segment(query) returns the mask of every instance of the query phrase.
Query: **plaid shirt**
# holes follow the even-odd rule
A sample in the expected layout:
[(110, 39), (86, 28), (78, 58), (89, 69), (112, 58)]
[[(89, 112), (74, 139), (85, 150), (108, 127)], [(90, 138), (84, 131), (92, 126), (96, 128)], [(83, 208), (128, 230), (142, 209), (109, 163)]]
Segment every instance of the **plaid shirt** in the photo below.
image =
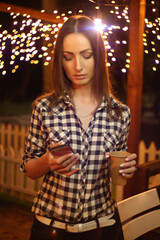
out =
[[(70, 177), (63, 175), (51, 170), (45, 175), (42, 184), (38, 193), (34, 200), (32, 211), (36, 214), (48, 217), (53, 217), (62, 221), (73, 223), (90, 221), (91, 220), (98, 216), (98, 217), (113, 213), (115, 209), (115, 202), (111, 199), (110, 184), (110, 177), (109, 173), (110, 165), (109, 161), (105, 159), (105, 152), (116, 150), (126, 150), (130, 121), (130, 110), (126, 105), (122, 105), (122, 118), (116, 119), (109, 114), (106, 100), (103, 98), (102, 102), (99, 108), (98, 108), (89, 124), (87, 131), (83, 129), (81, 122), (75, 113), (74, 108), (68, 98), (60, 98), (57, 106), (52, 109), (49, 109), (49, 97), (39, 100), (33, 110), (31, 120), (31, 124), (26, 142), (25, 151), (21, 168), (25, 169), (25, 164), (29, 159), (41, 157), (46, 151), (50, 144), (60, 142), (63, 144), (69, 144), (73, 151), (80, 155), (80, 164), (76, 165), (75, 168), (80, 168), (78, 172)], [(112, 104), (113, 108), (119, 104), (112, 97)]]

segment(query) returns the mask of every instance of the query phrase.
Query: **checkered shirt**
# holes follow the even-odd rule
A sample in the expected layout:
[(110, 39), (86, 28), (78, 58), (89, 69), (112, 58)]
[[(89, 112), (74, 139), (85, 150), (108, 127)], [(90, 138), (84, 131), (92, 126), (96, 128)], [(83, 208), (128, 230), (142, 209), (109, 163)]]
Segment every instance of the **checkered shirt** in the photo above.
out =
[[(51, 170), (45, 175), (41, 187), (34, 200), (32, 210), (35, 213), (46, 217), (55, 218), (61, 221), (73, 223), (90, 221), (97, 216), (100, 217), (113, 213), (115, 209), (115, 203), (111, 197), (110, 186), (110, 172), (109, 174), (110, 165), (109, 161), (105, 158), (105, 152), (109, 152), (115, 150), (126, 150), (130, 121), (130, 109), (125, 105), (121, 105), (122, 109), (122, 118), (116, 119), (109, 114), (107, 102), (104, 98), (89, 124), (87, 131), (83, 129), (81, 122), (75, 113), (74, 108), (68, 98), (61, 97), (56, 107), (50, 108), (50, 103), (49, 96), (38, 101), (32, 112), (31, 123), (29, 133), (26, 139), (25, 150), (22, 163), (20, 168), (25, 169), (26, 162), (33, 158), (39, 158), (44, 154), (49, 146), (53, 143), (61, 142), (63, 144), (69, 144), (75, 153), (78, 153), (80, 157), (80, 163), (72, 168), (79, 168), (78, 172), (69, 177)], [(111, 99), (113, 108), (120, 104), (112, 98)]]

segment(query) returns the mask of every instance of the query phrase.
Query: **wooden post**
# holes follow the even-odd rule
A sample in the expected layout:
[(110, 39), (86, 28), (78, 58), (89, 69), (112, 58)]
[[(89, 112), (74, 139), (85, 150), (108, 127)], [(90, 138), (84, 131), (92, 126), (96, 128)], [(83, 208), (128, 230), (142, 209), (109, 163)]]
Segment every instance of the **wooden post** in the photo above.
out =
[[(43, 66), (43, 70), (41, 71), (43, 71), (42, 88), (43, 92), (48, 92), (53, 88), (52, 83), (52, 79), (53, 63), (53, 58), (52, 58), (49, 65), (45, 66)], [(43, 9), (47, 10), (45, 11), (50, 11), (51, 9), (56, 10), (57, 2), (57, 0), (53, 1), (54, 0), (42, 0), (42, 5)]]
[[(128, 143), (129, 152), (138, 154), (138, 149), (140, 138), (141, 115), (142, 90), (143, 82), (143, 51), (144, 53), (143, 42), (144, 24), (146, 5), (146, 0), (130, 0), (130, 18), (129, 47), (129, 51), (131, 55), (130, 58), (130, 67), (128, 75), (127, 86), (127, 104), (131, 110), (131, 122), (130, 133)], [(134, 188), (137, 188), (134, 184), (134, 178), (130, 179), (124, 189), (124, 198), (131, 196), (135, 193)]]

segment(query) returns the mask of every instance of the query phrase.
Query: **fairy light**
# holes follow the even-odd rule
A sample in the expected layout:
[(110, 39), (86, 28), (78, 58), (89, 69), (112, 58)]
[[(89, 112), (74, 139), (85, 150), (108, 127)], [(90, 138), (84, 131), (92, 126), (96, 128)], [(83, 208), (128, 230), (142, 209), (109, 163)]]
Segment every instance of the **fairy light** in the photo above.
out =
[(104, 28), (102, 24), (102, 19), (100, 19), (96, 18), (95, 20), (94, 18), (94, 21), (96, 28), (99, 32), (103, 33), (103, 30)]
[(54, 10), (53, 13), (56, 14), (59, 12), (56, 10)]
[[(10, 58), (10, 65), (14, 73), (18, 70), (17, 65), (18, 60), (23, 61), (28, 61), (32, 64), (38, 64), (42, 58), (45, 66), (49, 65), (50, 62), (54, 53), (54, 48), (58, 32), (62, 25), (63, 24), (47, 24), (43, 23), (40, 19), (34, 21), (28, 14), (24, 14), (11, 12), (9, 13), (13, 20), (13, 28), (12, 33), (8, 33), (6, 29), (0, 32), (0, 66), (1, 72), (5, 73), (7, 72), (5, 64), (3, 57), (4, 56), (4, 52), (7, 46), (7, 41), (9, 40), (12, 46), (12, 50)], [(102, 24), (102, 19), (95, 20), (93, 21), (97, 21), (97, 28), (102, 34), (104, 40), (105, 48), (108, 53), (108, 59), (107, 68), (114, 64), (114, 62), (119, 61), (117, 57), (116, 46), (122, 47), (126, 55), (122, 61), (124, 62), (121, 71), (125, 74), (130, 66), (130, 54), (127, 49), (128, 41), (126, 37), (128, 33), (129, 27), (129, 11), (128, 7), (124, 6), (118, 6), (115, 1), (109, 1), (113, 5), (109, 12), (112, 16), (113, 14), (117, 20), (118, 24), (113, 25), (109, 26)], [(152, 20), (145, 18), (145, 32), (143, 36), (144, 51), (146, 55), (147, 54), (152, 53), (152, 55), (155, 55), (155, 59), (154, 64), (157, 65), (152, 67), (153, 71), (156, 71), (159, 66), (160, 62), (160, 54), (156, 52), (158, 51), (157, 49), (160, 39), (159, 29), (160, 27), (160, 17)], [(57, 19), (62, 18), (65, 22), (69, 16), (73, 14), (73, 10), (61, 11), (54, 10), (52, 14), (55, 14)], [(152, 9), (151, 9), (154, 19), (157, 11), (155, 1), (151, 1)], [(115, 34), (119, 34), (119, 31), (124, 34), (125, 37), (121, 38), (117, 37), (117, 39), (113, 41), (112, 36)], [(101, 9), (98, 5), (93, 7), (97, 10)], [(83, 13), (83, 9), (79, 9), (81, 10), (77, 10), (79, 14)], [(11, 7), (8, 7), (7, 11), (11, 11)], [(41, 10), (41, 14), (45, 12), (45, 10)], [(43, 42), (43, 43), (39, 48), (39, 43)], [(95, 1), (89, 0), (92, 2), (95, 4)], [(0, 29), (2, 26), (0, 24)]]
[(123, 67), (121, 71), (123, 72), (121, 73), (126, 73), (128, 71), (124, 68)]
[(108, 61), (106, 65), (108, 67), (110, 67), (111, 65)]

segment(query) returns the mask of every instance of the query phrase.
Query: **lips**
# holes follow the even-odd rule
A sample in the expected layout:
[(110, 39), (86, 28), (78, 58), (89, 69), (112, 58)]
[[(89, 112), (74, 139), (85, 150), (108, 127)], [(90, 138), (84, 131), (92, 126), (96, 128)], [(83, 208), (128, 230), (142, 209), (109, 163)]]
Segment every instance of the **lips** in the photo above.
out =
[(86, 74), (77, 74), (73, 75), (75, 79), (76, 79), (80, 80), (85, 78), (86, 76)]

